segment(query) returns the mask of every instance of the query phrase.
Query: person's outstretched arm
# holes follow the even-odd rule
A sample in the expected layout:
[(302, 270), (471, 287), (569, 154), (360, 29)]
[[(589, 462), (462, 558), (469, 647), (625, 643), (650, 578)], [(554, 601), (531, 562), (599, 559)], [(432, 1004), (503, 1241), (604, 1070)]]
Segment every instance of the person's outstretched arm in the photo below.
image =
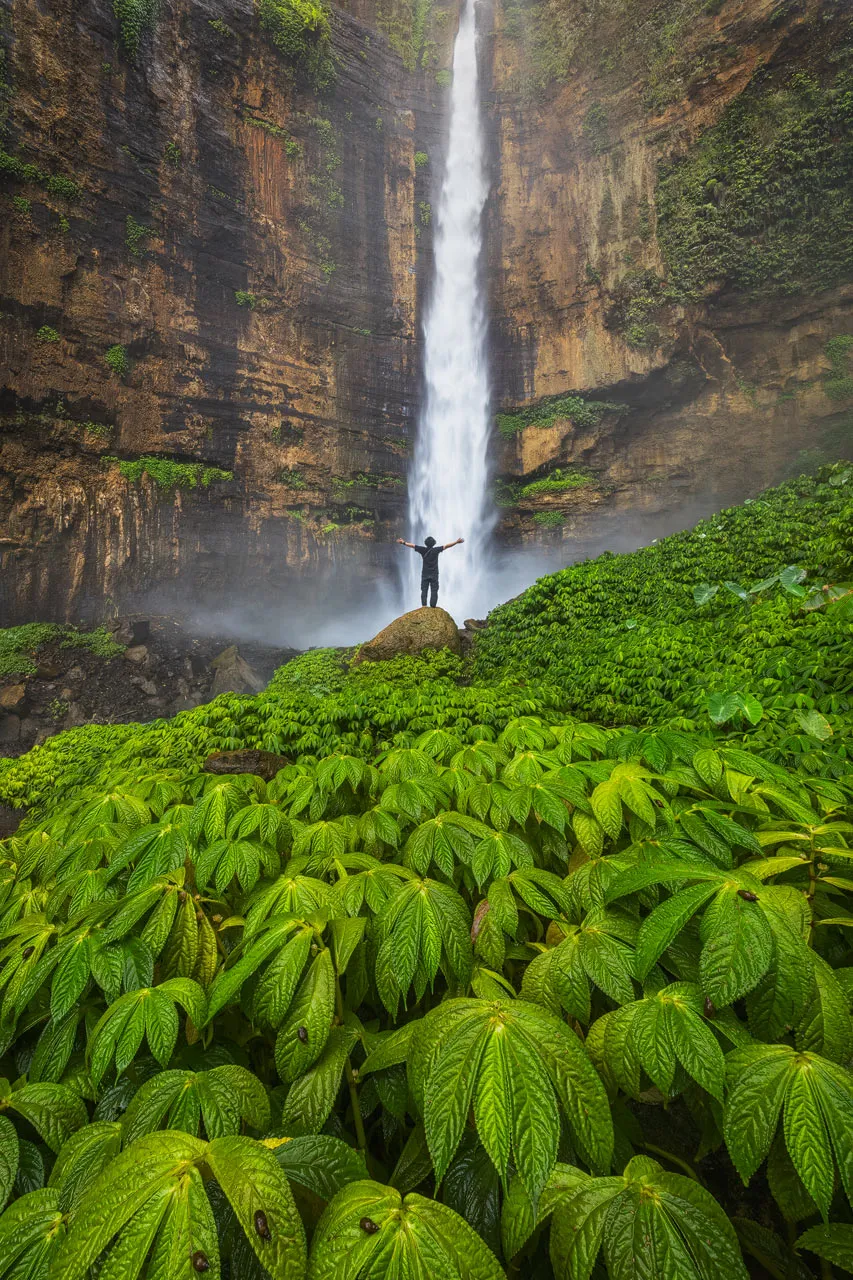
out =
[(461, 537), (450, 543), (445, 543), (443, 547), (444, 550), (450, 549), (452, 547), (463, 543), (465, 539)]
[(399, 544), (409, 548), (414, 549), (415, 544), (408, 542), (401, 538), (399, 538), (395, 541)]

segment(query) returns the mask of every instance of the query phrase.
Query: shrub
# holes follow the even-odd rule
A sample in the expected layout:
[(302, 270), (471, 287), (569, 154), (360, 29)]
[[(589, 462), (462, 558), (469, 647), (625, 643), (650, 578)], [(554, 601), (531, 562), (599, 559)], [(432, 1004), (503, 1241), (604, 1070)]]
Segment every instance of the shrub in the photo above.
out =
[(206, 488), (213, 483), (230, 481), (234, 478), (233, 472), (199, 463), (186, 463), (160, 456), (145, 455), (132, 459), (123, 460), (113, 456), (102, 456), (103, 465), (117, 467), (126, 480), (137, 484), (146, 475), (158, 488), (169, 489), (175, 488), (194, 489), (200, 486)]
[(255, 0), (261, 27), (269, 35), (277, 49), (287, 58), (304, 67), (316, 87), (321, 88), (329, 84), (334, 76), (334, 66), (330, 53), (330, 28), (327, 10), (312, 0)]
[(256, 307), (258, 300), (257, 296), (250, 292), (239, 290), (235, 292), (235, 300), (238, 306), (252, 310)]
[(136, 221), (131, 214), (126, 219), (125, 244), (131, 256), (138, 258), (144, 254), (144, 242), (151, 233), (150, 228)]
[(543, 494), (558, 493), (595, 484), (595, 479), (588, 474), (574, 469), (563, 470), (558, 468), (553, 471), (547, 476), (522, 486), (518, 492), (518, 499), (532, 498)]
[(528, 427), (548, 427), (560, 420), (569, 419), (577, 428), (595, 427), (605, 413), (620, 413), (626, 411), (626, 406), (616, 403), (589, 401), (578, 395), (562, 395), (540, 401), (535, 404), (511, 413), (501, 413), (496, 416), (496, 425), (501, 435), (509, 437)]
[(127, 354), (125, 348), (120, 344), (114, 344), (106, 350), (105, 359), (106, 363), (113, 374), (120, 378), (124, 378), (129, 372), (130, 366)]
[(414, 160), (415, 168), (418, 169), (422, 168), (428, 164), (429, 160), (428, 153), (419, 150), (414, 152)]
[(36, 333), (36, 339), (39, 343), (46, 344), (58, 343), (61, 339), (58, 331), (52, 327), (47, 325), (42, 325)]
[(146, 31), (152, 27), (157, 15), (158, 7), (158, 0), (113, 0), (113, 10), (119, 22), (121, 42), (130, 59), (135, 60), (138, 54), (141, 41)]

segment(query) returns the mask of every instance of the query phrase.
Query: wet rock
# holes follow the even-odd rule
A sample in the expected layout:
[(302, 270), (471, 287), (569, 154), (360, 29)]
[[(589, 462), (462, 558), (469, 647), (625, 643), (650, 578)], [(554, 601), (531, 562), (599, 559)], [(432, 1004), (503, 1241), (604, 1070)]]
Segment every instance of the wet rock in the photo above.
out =
[(12, 684), (0, 689), (0, 713), (18, 713), (22, 711), (27, 701), (27, 688), (25, 683)]
[(0, 803), (0, 840), (15, 834), (22, 820), (26, 815), (26, 810), (15, 809)]
[(0, 744), (8, 744), (17, 742), (20, 736), (21, 721), (19, 716), (15, 714), (6, 714), (0, 713)]
[(149, 698), (156, 698), (159, 694), (158, 686), (151, 679), (145, 679), (140, 682), (139, 687), (142, 693), (146, 695)]
[(49, 724), (40, 728), (37, 733), (34, 744), (36, 746), (42, 745), (46, 740), (55, 735), (58, 731), (58, 727), (54, 724)]
[(141, 619), (125, 619), (120, 621), (113, 631), (113, 637), (117, 643), (132, 647), (138, 647), (147, 643), (151, 634), (151, 621), (142, 617)]
[(266, 781), (270, 781), (280, 769), (291, 762), (285, 757), (265, 751), (248, 749), (215, 753), (208, 757), (203, 766), (204, 771), (214, 774), (224, 775), (249, 773), (260, 777)]
[(212, 698), (227, 692), (246, 694), (258, 692), (264, 688), (265, 682), (245, 661), (240, 655), (236, 645), (231, 645), (210, 662), (210, 667), (215, 673), (211, 693)]
[(455, 621), (444, 609), (427, 607), (411, 611), (398, 618), (369, 641), (362, 645), (353, 659), (353, 666), (366, 661), (382, 661), (400, 655), (415, 655), (427, 649), (439, 650), (446, 647), (458, 656), (462, 651), (462, 643)]
[(148, 650), (146, 646), (142, 645), (127, 648), (124, 655), (127, 660), (137, 665), (142, 665), (148, 660)]

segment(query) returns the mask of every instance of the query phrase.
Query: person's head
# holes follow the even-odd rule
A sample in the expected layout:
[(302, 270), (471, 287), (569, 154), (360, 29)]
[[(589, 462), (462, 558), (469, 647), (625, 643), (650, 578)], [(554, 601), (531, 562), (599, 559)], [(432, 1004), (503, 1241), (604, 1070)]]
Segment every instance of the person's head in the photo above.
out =
[(425, 545), (429, 548), (431, 548), (435, 545), (436, 541), (434, 537), (426, 537), (424, 541), (425, 541)]

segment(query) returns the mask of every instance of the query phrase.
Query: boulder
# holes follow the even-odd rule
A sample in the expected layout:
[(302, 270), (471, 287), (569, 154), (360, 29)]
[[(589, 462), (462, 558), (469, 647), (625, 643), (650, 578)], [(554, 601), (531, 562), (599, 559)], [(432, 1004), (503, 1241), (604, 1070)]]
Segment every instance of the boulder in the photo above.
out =
[(290, 763), (287, 758), (267, 751), (250, 749), (214, 753), (207, 758), (203, 766), (204, 771), (217, 775), (252, 774), (260, 777), (265, 781), (270, 781), (282, 767)]
[(245, 661), (240, 655), (236, 645), (232, 645), (212, 660), (209, 665), (215, 674), (211, 692), (212, 698), (227, 692), (242, 694), (257, 693), (265, 687), (265, 682)]
[(27, 689), (24, 682), (6, 686), (0, 690), (0, 713), (20, 713), (24, 708), (27, 698)]
[(451, 615), (441, 608), (422, 607), (407, 613), (396, 619), (373, 638), (361, 646), (352, 661), (354, 665), (367, 661), (383, 661), (399, 655), (415, 655), (427, 649), (436, 650), (447, 648), (457, 655), (462, 652), (462, 644), (456, 624)]
[(148, 658), (148, 650), (146, 646), (142, 645), (138, 645), (126, 649), (124, 655), (126, 659), (135, 664), (140, 665), (144, 664)]
[(477, 631), (485, 629), (488, 625), (486, 620), (481, 620), (471, 618), (464, 620), (464, 628), (470, 631)]
[(133, 620), (129, 619), (120, 620), (113, 630), (113, 637), (118, 643), (133, 647), (144, 645), (150, 639), (151, 627), (150, 620), (142, 618)]

